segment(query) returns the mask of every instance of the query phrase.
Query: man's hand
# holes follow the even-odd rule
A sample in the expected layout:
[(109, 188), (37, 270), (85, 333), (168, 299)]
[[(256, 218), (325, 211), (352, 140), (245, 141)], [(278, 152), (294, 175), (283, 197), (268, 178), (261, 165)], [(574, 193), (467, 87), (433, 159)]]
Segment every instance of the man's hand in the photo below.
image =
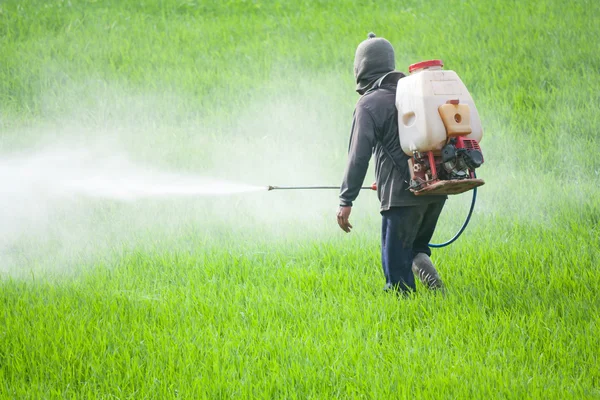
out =
[(337, 220), (338, 224), (342, 230), (343, 230), (347, 233), (350, 233), (351, 229), (353, 228), (349, 221), (349, 217), (351, 212), (352, 207), (350, 206), (340, 206), (337, 213)]

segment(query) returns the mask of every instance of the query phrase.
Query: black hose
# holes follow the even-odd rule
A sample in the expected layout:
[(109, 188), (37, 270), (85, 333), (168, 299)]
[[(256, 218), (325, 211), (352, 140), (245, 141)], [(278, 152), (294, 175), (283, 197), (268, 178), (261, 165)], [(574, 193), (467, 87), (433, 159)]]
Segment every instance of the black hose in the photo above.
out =
[[(473, 212), (476, 201), (477, 193), (477, 186), (473, 190), (473, 194), (471, 203), (469, 211), (465, 221), (460, 229), (453, 238), (443, 243), (437, 244), (428, 243), (429, 247), (436, 248), (440, 248), (445, 247), (451, 244), (459, 238), (466, 228), (469, 222)], [(473, 170), (473, 178), (477, 178), (475, 173)]]

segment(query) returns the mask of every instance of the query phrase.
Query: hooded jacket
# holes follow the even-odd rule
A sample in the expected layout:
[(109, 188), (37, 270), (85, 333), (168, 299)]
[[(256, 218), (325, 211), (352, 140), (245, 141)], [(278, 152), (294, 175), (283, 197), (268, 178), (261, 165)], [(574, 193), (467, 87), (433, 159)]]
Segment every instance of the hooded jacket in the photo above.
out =
[(360, 85), (360, 89), (364, 92), (357, 104), (354, 112), (349, 145), (348, 157), (340, 192), (340, 206), (352, 206), (353, 202), (357, 197), (363, 184), (371, 156), (375, 154), (375, 171), (378, 197), (381, 203), (380, 211), (386, 211), (393, 207), (409, 206), (430, 203), (442, 200), (447, 196), (415, 196), (409, 189), (410, 174), (408, 168), (408, 156), (402, 151), (399, 138), (398, 125), (398, 115), (395, 103), (396, 88), (398, 80), (404, 77), (404, 73), (396, 72), (385, 77), (378, 87), (372, 88), (373, 84), (386, 73), (380, 73), (375, 77), (370, 74), (369, 79), (373, 80), (369, 86)]

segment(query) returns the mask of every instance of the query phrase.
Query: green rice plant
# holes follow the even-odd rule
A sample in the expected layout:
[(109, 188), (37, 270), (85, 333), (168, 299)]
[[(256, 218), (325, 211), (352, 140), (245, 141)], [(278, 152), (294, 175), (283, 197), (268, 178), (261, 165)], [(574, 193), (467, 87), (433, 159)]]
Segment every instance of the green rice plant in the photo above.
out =
[[(383, 292), (379, 258), (378, 201), (372, 193), (361, 193), (353, 212), (355, 231), (345, 236), (334, 223), (336, 193), (256, 193), (225, 198), (159, 199), (125, 202), (77, 198), (35, 209), (0, 244), (0, 398), (599, 398), (599, 323), (600, 165), (597, 156), (600, 57), (595, 40), (600, 34), (598, 1), (473, 1), (308, 2), (264, 1), (3, 0), (0, 6), (0, 158), (55, 146), (100, 147), (129, 155), (136, 163), (253, 184), (336, 184), (342, 173), (354, 101), (352, 63), (355, 48), (370, 30), (389, 39), (396, 48), (398, 70), (423, 59), (440, 58), (460, 75), (472, 93), (484, 124), (483, 150), (486, 162), (478, 174), (485, 179), (471, 224), (458, 242), (432, 254), (449, 291), (443, 296), (420, 288), (414, 296), (401, 299)], [(469, 194), (450, 198), (434, 238), (437, 243), (451, 237), (461, 224), (469, 203)]]

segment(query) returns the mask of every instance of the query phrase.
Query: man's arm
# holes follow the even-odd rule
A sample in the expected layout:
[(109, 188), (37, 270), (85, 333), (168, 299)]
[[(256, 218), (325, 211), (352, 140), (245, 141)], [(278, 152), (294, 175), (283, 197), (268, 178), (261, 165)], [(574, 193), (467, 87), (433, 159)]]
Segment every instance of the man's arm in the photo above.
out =
[(369, 112), (362, 106), (358, 105), (355, 111), (352, 125), (348, 156), (348, 159), (341, 187), (340, 196), (340, 209), (337, 215), (338, 223), (344, 231), (349, 232), (352, 227), (348, 220), (353, 202), (357, 197), (359, 193), (364, 180), (375, 143), (375, 124), (373, 119)]
[(348, 159), (341, 187), (340, 196), (340, 205), (345, 206), (352, 206), (352, 202), (357, 198), (364, 180), (375, 143), (375, 123), (369, 112), (363, 107), (357, 106), (354, 115), (349, 146)]

